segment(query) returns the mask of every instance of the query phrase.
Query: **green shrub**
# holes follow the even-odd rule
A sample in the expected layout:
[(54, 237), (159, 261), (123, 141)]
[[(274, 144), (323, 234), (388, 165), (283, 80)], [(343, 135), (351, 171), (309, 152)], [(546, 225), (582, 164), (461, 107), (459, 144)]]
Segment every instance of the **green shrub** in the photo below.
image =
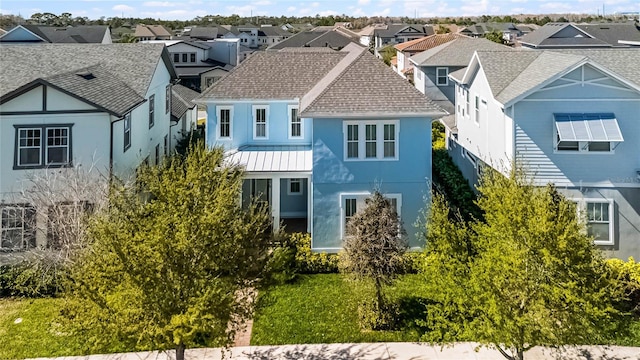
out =
[(307, 233), (294, 233), (289, 235), (289, 239), (291, 246), (295, 248), (295, 262), (297, 272), (307, 274), (330, 273), (338, 273), (338, 254), (333, 254), (322, 252), (313, 252), (311, 249), (311, 236)]
[(399, 308), (396, 304), (391, 302), (386, 299), (381, 304), (376, 299), (372, 298), (363, 300), (358, 306), (358, 318), (361, 328), (365, 330), (391, 330), (397, 327), (396, 321), (399, 317)]
[(266, 266), (270, 284), (280, 285), (291, 282), (296, 279), (297, 273), (295, 263), (295, 250), (289, 247), (281, 246), (276, 246), (272, 251), (268, 262)]
[(6, 265), (0, 266), (0, 297), (15, 296), (21, 296), (35, 298), (40, 297), (55, 296), (61, 292), (67, 275), (67, 270), (62, 264), (62, 260), (47, 252), (34, 250), (33, 253), (16, 263), (11, 265)]
[[(452, 208), (459, 211), (463, 218), (468, 221), (475, 219), (481, 220), (483, 216), (481, 211), (475, 202), (476, 196), (469, 184), (451, 158), (445, 149), (433, 149), (433, 178), (435, 190), (443, 194)], [(450, 213), (455, 214), (456, 210)]]
[(634, 261), (633, 257), (630, 257), (627, 262), (619, 259), (611, 259), (607, 260), (607, 265), (610, 267), (612, 275), (620, 284), (625, 290), (626, 300), (619, 305), (621, 311), (632, 313), (636, 317), (640, 317), (640, 263)]

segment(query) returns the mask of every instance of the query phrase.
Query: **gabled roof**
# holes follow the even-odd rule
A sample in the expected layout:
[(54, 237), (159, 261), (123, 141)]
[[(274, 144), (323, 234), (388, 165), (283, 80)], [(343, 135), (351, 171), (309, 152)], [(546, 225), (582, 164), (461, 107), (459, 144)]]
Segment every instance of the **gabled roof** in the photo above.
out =
[(419, 52), (427, 50), (461, 37), (465, 36), (457, 33), (447, 33), (445, 34), (435, 34), (431, 35), (418, 39), (413, 40), (398, 44), (394, 46), (397, 50), (401, 51), (414, 52)]
[(462, 36), (450, 41), (415, 55), (409, 59), (418, 66), (467, 66), (473, 55), (476, 50), (506, 50), (508, 51), (513, 49), (504, 45), (499, 44), (483, 38), (473, 38)]
[[(19, 25), (9, 31), (9, 33), (20, 28), (25, 29), (44, 41), (50, 43), (102, 43), (105, 37), (105, 33), (109, 30), (108, 26), (97, 25), (85, 26), (76, 26), (60, 27), (40, 25), (28, 25)], [(0, 38), (0, 42), (10, 42), (12, 41)]]
[[(218, 81), (201, 95), (199, 101), (239, 101), (244, 100), (259, 101), (300, 99), (300, 112), (302, 116), (319, 118), (326, 117), (391, 117), (441, 115), (445, 112), (363, 48), (352, 43), (340, 51), (328, 51), (323, 48), (313, 52), (310, 48), (280, 52), (259, 52), (250, 57), (224, 78)], [(256, 73), (263, 74), (259, 79), (254, 78)]]
[[(589, 49), (585, 50), (550, 51), (479, 51), (467, 71), (472, 71), (473, 65), (476, 60), (480, 63), (495, 98), (505, 105), (583, 64), (588, 64), (605, 69), (613, 75), (630, 83), (637, 88), (640, 88), (640, 71), (634, 62), (640, 57), (640, 49), (628, 49), (606, 50)], [(458, 79), (459, 74), (457, 72), (450, 75)]]
[(162, 37), (166, 36), (170, 37), (171, 33), (165, 28), (161, 25), (154, 25), (138, 24), (135, 29), (134, 37), (158, 37), (162, 36)]
[(461, 33), (469, 33), (477, 35), (481, 35), (480, 36), (493, 31), (503, 32), (516, 31), (521, 31), (515, 24), (511, 23), (504, 23), (490, 22), (488, 23), (479, 23), (472, 25), (466, 27), (460, 30)]
[[(619, 42), (621, 41), (640, 41), (640, 27), (632, 22), (626, 23), (586, 24), (562, 23), (549, 23), (530, 33), (522, 37), (521, 42), (524, 44), (535, 47), (597, 47), (628, 46)], [(574, 31), (582, 36), (558, 36), (559, 32), (568, 28), (572, 28)]]
[[(386, 27), (387, 28), (377, 29), (374, 30), (374, 35), (378, 37), (385, 38), (391, 38), (396, 36), (400, 33), (404, 32), (408, 33), (409, 32), (414, 33), (417, 35), (421, 34), (425, 35), (430, 35), (434, 34), (433, 28), (429, 25), (409, 24), (391, 24)], [(409, 31), (413, 29), (417, 32), (411, 31)]]
[(287, 31), (282, 29), (281, 27), (275, 26), (267, 26), (265, 27), (261, 27), (260, 30), (261, 31), (266, 35), (264, 36), (281, 36), (285, 37), (293, 35), (291, 33)]
[(359, 44), (359, 38), (349, 36), (338, 28), (336, 29), (331, 28), (330, 30), (319, 30), (315, 29), (310, 31), (306, 31), (298, 33), (278, 43), (268, 47), (267, 50), (278, 50), (291, 47), (327, 47), (335, 49), (340, 49), (346, 46), (350, 43), (354, 43)]
[(176, 119), (180, 119), (188, 110), (194, 108), (196, 105), (193, 100), (201, 94), (184, 86), (179, 84), (171, 86), (172, 95), (171, 93), (171, 116)]
[[(167, 47), (170, 47), (180, 43), (195, 47), (201, 49), (207, 50), (207, 49), (211, 48), (211, 46), (205, 42), (201, 41), (176, 40), (166, 40), (165, 43)], [(155, 40), (161, 42), (164, 40)]]
[(613, 46), (621, 46), (620, 40), (633, 41), (640, 41), (640, 25), (630, 22), (625, 23), (590, 24), (579, 24), (576, 26), (598, 39)]
[[(20, 94), (35, 81), (46, 81), (58, 87), (62, 90), (80, 96), (87, 96), (86, 100), (93, 102), (118, 115), (128, 100), (124, 100), (119, 97), (124, 94), (135, 98), (127, 89), (131, 89), (138, 97), (145, 97), (158, 64), (163, 63), (167, 68), (172, 78), (176, 78), (168, 53), (163, 44), (35, 44), (27, 46), (21, 45), (8, 45), (2, 44), (0, 51), (0, 104)], [(82, 81), (75, 75), (78, 69), (90, 69), (98, 81)], [(122, 86), (122, 91), (112, 90), (118, 86)]]

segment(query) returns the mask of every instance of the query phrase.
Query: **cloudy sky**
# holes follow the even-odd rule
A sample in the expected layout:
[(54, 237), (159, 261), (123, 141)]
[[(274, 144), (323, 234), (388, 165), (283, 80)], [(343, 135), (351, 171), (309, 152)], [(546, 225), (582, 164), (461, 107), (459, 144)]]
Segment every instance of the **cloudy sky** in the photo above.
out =
[(210, 14), (251, 16), (268, 15), (278, 16), (283, 15), (297, 16), (345, 14), (355, 16), (406, 16), (410, 17), (459, 16), (521, 14), (566, 13), (582, 13), (595, 14), (602, 11), (604, 5), (605, 13), (640, 11), (640, 0), (308, 0), (189, 0), (171, 1), (113, 0), (0, 0), (0, 13), (7, 14), (21, 15), (26, 18), (37, 12), (50, 12), (56, 14), (68, 12), (75, 16), (85, 16), (91, 18), (122, 16), (129, 17), (149, 17), (170, 20), (176, 19), (185, 20)]

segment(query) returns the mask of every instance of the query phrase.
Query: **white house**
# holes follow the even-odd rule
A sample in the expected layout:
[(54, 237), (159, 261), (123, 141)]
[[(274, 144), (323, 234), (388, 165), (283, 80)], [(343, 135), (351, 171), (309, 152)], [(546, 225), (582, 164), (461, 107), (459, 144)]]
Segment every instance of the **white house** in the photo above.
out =
[(47, 238), (33, 240), (24, 236), (28, 233), (25, 222), (6, 222), (5, 217), (10, 217), (17, 212), (25, 212), (30, 208), (29, 204), (13, 202), (22, 185), (21, 181), (29, 172), (81, 165), (92, 166), (112, 176), (129, 177), (142, 162), (157, 163), (170, 150), (169, 139), (171, 100), (171, 81), (175, 76), (168, 53), (162, 44), (44, 44), (40, 45), (0, 45), (0, 52), (0, 199), (2, 219), (0, 250), (22, 250), (34, 245), (44, 246)]
[(630, 256), (640, 257), (640, 120), (640, 75), (637, 64), (640, 54), (640, 49), (587, 49), (555, 51), (477, 51), (466, 68), (451, 73), (448, 78), (455, 83), (455, 121), (447, 130), (449, 152), (466, 177), (473, 183), (485, 165), (507, 174), (513, 161), (520, 162), (537, 185), (543, 186), (551, 182), (568, 198), (575, 201), (596, 244), (610, 255), (625, 259)]

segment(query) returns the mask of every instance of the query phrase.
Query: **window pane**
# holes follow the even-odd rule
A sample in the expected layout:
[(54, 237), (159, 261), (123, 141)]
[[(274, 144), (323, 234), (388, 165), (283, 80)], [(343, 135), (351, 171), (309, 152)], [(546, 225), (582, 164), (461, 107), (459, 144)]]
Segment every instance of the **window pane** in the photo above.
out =
[(366, 129), (365, 127), (366, 133), (366, 139), (367, 141), (376, 140), (376, 125), (366, 125)]
[(349, 142), (347, 146), (348, 146), (348, 150), (347, 157), (350, 158), (357, 158), (358, 156), (358, 143), (356, 142)]
[(387, 158), (391, 158), (395, 157), (395, 142), (391, 142), (385, 141), (384, 146), (384, 157)]
[(395, 140), (395, 125), (393, 124), (385, 124), (384, 127), (384, 140)]
[(358, 125), (349, 125), (347, 126), (348, 132), (348, 140), (352, 140), (357, 141), (358, 139)]
[(587, 231), (589, 236), (593, 236), (594, 240), (599, 241), (610, 241), (609, 230), (609, 223), (592, 223), (587, 225), (588, 231)]
[(182, 62), (187, 62), (187, 58), (188, 54), (184, 53), (183, 55), (182, 53)]
[(19, 156), (19, 165), (40, 165), (40, 148), (28, 148), (24, 149), (20, 149)]
[(377, 157), (377, 148), (376, 137), (377, 137), (376, 130), (376, 125), (365, 125), (365, 156), (367, 158), (373, 158)]
[(4, 249), (19, 249), (23, 248), (23, 229), (13, 229), (5, 230), (3, 229), (1, 234), (0, 247)]
[(588, 146), (588, 150), (591, 151), (602, 151), (607, 152), (611, 151), (610, 142), (590, 142)]
[(562, 141), (558, 143), (557, 148), (558, 150), (567, 151), (578, 151), (579, 149), (579, 143), (576, 141)]
[(66, 147), (52, 147), (47, 149), (47, 163), (50, 164), (64, 164), (68, 162), (67, 149)]
[(197, 54), (194, 53), (190, 54), (190, 62), (194, 63), (195, 61), (196, 63), (196, 55)]
[(174, 55), (174, 59), (173, 59), (175, 63), (178, 63), (180, 59), (180, 54), (176, 54), (178, 53), (174, 54), (172, 55)]
[(292, 136), (298, 137), (301, 136), (301, 124), (297, 123), (293, 123), (295, 124), (292, 124)]
[(265, 125), (263, 124), (256, 124), (256, 137), (264, 137), (266, 136)]

